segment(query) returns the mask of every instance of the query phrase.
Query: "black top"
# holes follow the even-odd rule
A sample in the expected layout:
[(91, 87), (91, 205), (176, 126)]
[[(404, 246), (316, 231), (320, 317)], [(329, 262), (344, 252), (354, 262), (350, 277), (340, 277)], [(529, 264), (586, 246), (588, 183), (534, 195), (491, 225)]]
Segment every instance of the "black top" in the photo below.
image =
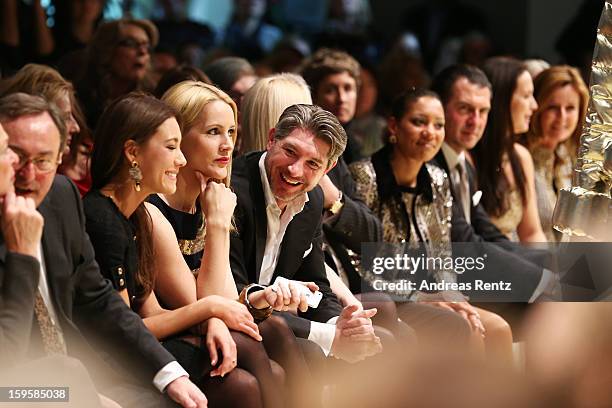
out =
[(205, 232), (202, 212), (199, 203), (197, 203), (195, 214), (188, 213), (172, 208), (162, 199), (158, 195), (154, 194), (147, 199), (148, 202), (156, 206), (171, 224), (175, 232), (181, 252), (190, 270), (196, 274), (199, 269), (203, 252), (205, 237)]
[(83, 200), (86, 219), (86, 229), (95, 251), (95, 258), (100, 267), (101, 274), (111, 281), (115, 289), (119, 291), (127, 288), (131, 307), (134, 311), (138, 311), (146, 295), (136, 282), (135, 275), (138, 270), (138, 249), (134, 225), (122, 214), (110, 197), (104, 195), (98, 190), (91, 190)]

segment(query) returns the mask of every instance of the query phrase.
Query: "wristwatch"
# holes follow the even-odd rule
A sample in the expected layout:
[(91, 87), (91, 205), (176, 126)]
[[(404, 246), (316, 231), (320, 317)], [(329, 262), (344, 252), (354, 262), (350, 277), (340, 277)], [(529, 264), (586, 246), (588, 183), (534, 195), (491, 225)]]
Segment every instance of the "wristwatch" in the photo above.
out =
[(344, 204), (342, 191), (339, 191), (339, 195), (336, 201), (334, 201), (332, 205), (329, 209), (330, 213), (334, 215), (338, 214), (342, 208)]

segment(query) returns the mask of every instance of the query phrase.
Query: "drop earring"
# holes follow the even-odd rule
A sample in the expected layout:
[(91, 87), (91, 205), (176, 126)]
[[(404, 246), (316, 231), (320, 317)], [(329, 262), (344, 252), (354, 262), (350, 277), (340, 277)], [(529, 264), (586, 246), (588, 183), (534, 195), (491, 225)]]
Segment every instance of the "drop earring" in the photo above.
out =
[(140, 168), (137, 162), (133, 161), (129, 170), (129, 175), (131, 179), (132, 179), (134, 183), (134, 187), (135, 191), (140, 192), (141, 190), (142, 173)]
[(389, 137), (389, 143), (394, 144), (398, 143), (397, 142), (397, 138), (395, 134), (391, 134)]

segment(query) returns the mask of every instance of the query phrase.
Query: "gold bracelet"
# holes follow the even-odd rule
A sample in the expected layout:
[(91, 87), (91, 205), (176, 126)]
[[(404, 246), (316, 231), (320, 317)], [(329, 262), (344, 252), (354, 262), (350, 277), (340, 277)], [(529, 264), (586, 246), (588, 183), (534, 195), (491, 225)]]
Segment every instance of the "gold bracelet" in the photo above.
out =
[(255, 291), (265, 290), (264, 286), (257, 284), (248, 284), (241, 292), (238, 301), (246, 306), (250, 314), (253, 316), (255, 323), (259, 323), (265, 320), (272, 314), (273, 310), (272, 306), (268, 306), (264, 308), (260, 309), (255, 308), (249, 301), (248, 296), (252, 289), (258, 289)]

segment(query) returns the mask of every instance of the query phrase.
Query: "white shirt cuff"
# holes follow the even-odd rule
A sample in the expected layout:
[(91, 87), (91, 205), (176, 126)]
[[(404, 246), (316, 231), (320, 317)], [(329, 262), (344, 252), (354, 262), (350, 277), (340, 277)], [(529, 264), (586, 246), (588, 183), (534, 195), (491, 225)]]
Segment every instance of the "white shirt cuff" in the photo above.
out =
[(529, 303), (533, 303), (537, 298), (554, 284), (554, 276), (552, 272), (544, 267), (541, 279), (528, 302)]
[(169, 384), (178, 378), (184, 376), (189, 377), (189, 375), (180, 364), (176, 361), (172, 361), (159, 370), (153, 379), (153, 383), (156, 388), (162, 393)]
[(311, 321), (310, 334), (309, 332), (308, 340), (312, 341), (320, 346), (326, 356), (328, 356), (331, 350), (335, 335), (336, 328), (335, 324), (338, 318), (339, 317), (334, 317), (326, 323)]

